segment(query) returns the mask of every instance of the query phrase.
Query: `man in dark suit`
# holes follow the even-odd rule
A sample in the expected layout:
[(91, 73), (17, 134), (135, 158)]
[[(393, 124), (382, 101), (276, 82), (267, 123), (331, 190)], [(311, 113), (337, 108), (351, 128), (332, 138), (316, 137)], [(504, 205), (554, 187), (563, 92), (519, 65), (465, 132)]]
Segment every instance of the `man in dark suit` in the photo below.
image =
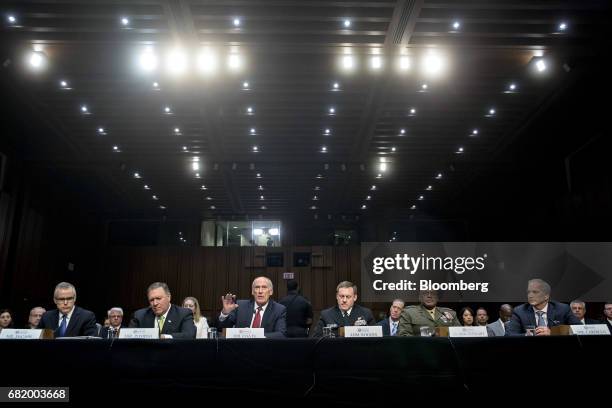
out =
[(585, 302), (577, 299), (570, 303), (570, 307), (574, 315), (580, 320), (582, 324), (601, 324), (601, 322), (597, 320), (585, 317), (586, 311), (586, 306)]
[(527, 294), (528, 302), (514, 308), (512, 316), (506, 327), (505, 336), (525, 335), (546, 336), (551, 334), (550, 327), (561, 325), (581, 324), (580, 320), (573, 314), (569, 306), (565, 304), (550, 300), (551, 287), (548, 283), (540, 279), (531, 279), (528, 283)]
[(612, 302), (606, 302), (604, 306), (604, 318), (603, 323), (607, 324), (608, 328), (611, 334), (612, 332)]
[(94, 313), (88, 310), (79, 307), (75, 305), (76, 299), (76, 290), (74, 286), (67, 282), (61, 282), (55, 287), (54, 294), (54, 302), (58, 308), (45, 312), (42, 316), (38, 326), (39, 329), (53, 329), (55, 337), (96, 336), (97, 334), (96, 319)]
[(268, 277), (257, 277), (252, 284), (252, 290), (253, 300), (241, 300), (235, 301), (235, 296), (230, 293), (222, 298), (223, 308), (218, 319), (218, 327), (222, 329), (235, 327), (238, 328), (263, 328), (265, 337), (268, 338), (285, 338), (286, 334), (286, 307), (270, 299), (273, 292), (273, 283)]
[(118, 307), (114, 307), (107, 311), (107, 317), (109, 322), (109, 326), (102, 327), (99, 333), (99, 337), (104, 338), (115, 338), (119, 336), (119, 332), (122, 326), (123, 317), (124, 313), (122, 308)]
[(171, 293), (166, 283), (162, 282), (155, 282), (150, 285), (147, 290), (147, 296), (150, 307), (136, 311), (130, 323), (129, 327), (136, 328), (157, 328), (160, 333), (160, 338), (165, 339), (173, 338), (178, 339), (195, 339), (196, 335), (196, 328), (194, 324), (192, 310), (171, 304)]
[(383, 336), (396, 336), (398, 332), (399, 326), (399, 321), (400, 317), (405, 305), (404, 301), (400, 299), (395, 299), (392, 303), (389, 310), (389, 317), (378, 322), (377, 325), (382, 326)]
[(357, 297), (357, 286), (348, 281), (343, 281), (337, 285), (336, 293), (337, 305), (322, 311), (313, 335), (315, 337), (321, 337), (323, 334), (323, 328), (327, 326), (332, 327), (335, 332), (339, 327), (352, 326), (376, 325), (376, 322), (370, 309), (355, 304)]
[(298, 282), (294, 280), (287, 280), (287, 296), (286, 296), (278, 302), (287, 308), (287, 315), (286, 319), (287, 327), (287, 337), (308, 337), (309, 329), (312, 323), (313, 314), (311, 303), (303, 296), (298, 292)]

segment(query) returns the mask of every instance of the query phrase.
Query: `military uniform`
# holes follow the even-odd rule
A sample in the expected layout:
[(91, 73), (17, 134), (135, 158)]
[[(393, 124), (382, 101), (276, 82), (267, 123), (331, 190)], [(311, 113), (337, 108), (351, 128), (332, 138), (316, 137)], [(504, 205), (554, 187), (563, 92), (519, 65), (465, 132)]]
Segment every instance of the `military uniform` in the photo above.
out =
[(436, 306), (433, 319), (428, 309), (427, 309), (422, 305), (413, 305), (405, 307), (400, 317), (399, 329), (398, 336), (420, 336), (420, 328), (426, 326), (433, 328), (443, 326), (460, 326), (460, 323), (457, 318), (456, 312), (449, 308)]

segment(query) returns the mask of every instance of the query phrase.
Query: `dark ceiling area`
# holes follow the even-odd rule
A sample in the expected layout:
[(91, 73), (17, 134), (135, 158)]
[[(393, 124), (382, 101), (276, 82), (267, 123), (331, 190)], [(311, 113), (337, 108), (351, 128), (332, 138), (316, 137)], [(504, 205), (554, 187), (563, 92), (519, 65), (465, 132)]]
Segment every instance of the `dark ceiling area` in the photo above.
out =
[[(606, 239), (604, 226), (612, 200), (609, 153), (610, 41), (610, 3), (606, 1), (277, 1), (191, 0), (72, 1), (24, 0), (1, 3), (0, 49), (5, 141), (20, 162), (19, 170), (37, 175), (66, 207), (103, 219), (200, 219), (240, 217), (335, 223), (339, 220), (455, 220), (468, 225), (462, 239)], [(536, 238), (521, 232), (541, 228), (547, 230)], [(491, 234), (490, 219), (498, 220), (499, 235)]]

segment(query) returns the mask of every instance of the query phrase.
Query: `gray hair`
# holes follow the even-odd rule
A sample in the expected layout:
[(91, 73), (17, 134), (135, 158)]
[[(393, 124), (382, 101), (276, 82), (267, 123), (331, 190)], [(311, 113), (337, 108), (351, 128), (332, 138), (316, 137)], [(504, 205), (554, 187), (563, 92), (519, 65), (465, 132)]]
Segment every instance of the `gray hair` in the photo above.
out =
[(337, 294), (339, 291), (339, 289), (344, 288), (353, 288), (353, 291), (355, 295), (356, 295), (358, 291), (358, 286), (353, 283), (349, 281), (342, 281), (337, 285), (336, 292)]
[(261, 276), (254, 279), (252, 285), (252, 289), (255, 285), (255, 281), (258, 279), (262, 279), (266, 280), (269, 287), (269, 288), (273, 290), (273, 285), (272, 281), (268, 278), (263, 276)]
[(162, 288), (167, 295), (172, 295), (168, 286), (165, 282), (155, 282), (151, 284), (150, 284), (146, 291), (147, 295), (153, 290), (155, 289)]
[(578, 299), (574, 299), (570, 304), (570, 307), (575, 304), (577, 304), (582, 305), (582, 306), (586, 311), (586, 305), (584, 301)]
[(538, 278), (535, 278), (528, 281), (528, 285), (532, 283), (538, 283), (541, 287), (545, 295), (550, 295), (551, 291), (551, 287), (547, 282), (543, 280)]
[(65, 290), (70, 289), (73, 291), (74, 295), (74, 299), (76, 302), (77, 294), (75, 286), (70, 283), (66, 282), (61, 282), (56, 285), (56, 286), (54, 290), (54, 298), (57, 298), (57, 292), (60, 290)]
[(391, 304), (392, 305), (394, 304), (392, 303), (398, 302), (402, 303), (403, 306), (402, 307), (406, 306), (405, 305), (405, 301), (399, 298), (397, 298), (393, 300)]
[(119, 312), (123, 317), (124, 314), (123, 309), (119, 307), (112, 307), (112, 308), (108, 310), (107, 315), (108, 316), (110, 317), (111, 312), (115, 311)]

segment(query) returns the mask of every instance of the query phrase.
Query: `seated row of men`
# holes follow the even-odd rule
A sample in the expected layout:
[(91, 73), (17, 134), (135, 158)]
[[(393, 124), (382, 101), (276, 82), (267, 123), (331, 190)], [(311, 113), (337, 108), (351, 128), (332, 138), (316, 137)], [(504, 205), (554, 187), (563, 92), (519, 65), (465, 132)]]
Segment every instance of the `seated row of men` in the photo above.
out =
[[(322, 336), (326, 326), (334, 330), (347, 326), (382, 325), (384, 335), (395, 336), (420, 336), (424, 327), (461, 326), (455, 310), (438, 306), (438, 293), (433, 291), (423, 291), (419, 293), (420, 304), (404, 307), (404, 302), (398, 299), (393, 302), (387, 319), (376, 322), (371, 310), (356, 303), (358, 297), (357, 286), (345, 280), (336, 287), (337, 305), (322, 311), (313, 333), (314, 338)], [(498, 320), (486, 326), (489, 336), (507, 336), (531, 334), (538, 336), (550, 335), (552, 326), (592, 323), (584, 320), (585, 303), (578, 301), (572, 302), (572, 306), (551, 300), (551, 286), (541, 279), (533, 279), (528, 282), (526, 303), (512, 309), (511, 305), (501, 305)], [(282, 338), (287, 336), (287, 309), (296, 301), (297, 295), (292, 294), (279, 303), (271, 299), (273, 292), (273, 282), (265, 277), (257, 277), (252, 284), (252, 300), (237, 300), (231, 292), (221, 298), (222, 308), (215, 325), (219, 329), (234, 327), (243, 328), (263, 328), (266, 338)], [(182, 307), (171, 304), (171, 291), (164, 282), (155, 282), (147, 288), (148, 307), (135, 312), (129, 324), (130, 327), (157, 328), (161, 338), (191, 339), (206, 336), (207, 322), (201, 315), (195, 298), (186, 298)], [(53, 329), (57, 337), (87, 335), (91, 336), (112, 337), (120, 327), (124, 312), (119, 307), (109, 310), (110, 327), (98, 333), (94, 313), (76, 306), (76, 290), (73, 285), (63, 282), (56, 286), (53, 299), (58, 309), (44, 312), (37, 327)], [(604, 321), (612, 331), (612, 303), (606, 303)], [(288, 320), (295, 321), (295, 315)]]

